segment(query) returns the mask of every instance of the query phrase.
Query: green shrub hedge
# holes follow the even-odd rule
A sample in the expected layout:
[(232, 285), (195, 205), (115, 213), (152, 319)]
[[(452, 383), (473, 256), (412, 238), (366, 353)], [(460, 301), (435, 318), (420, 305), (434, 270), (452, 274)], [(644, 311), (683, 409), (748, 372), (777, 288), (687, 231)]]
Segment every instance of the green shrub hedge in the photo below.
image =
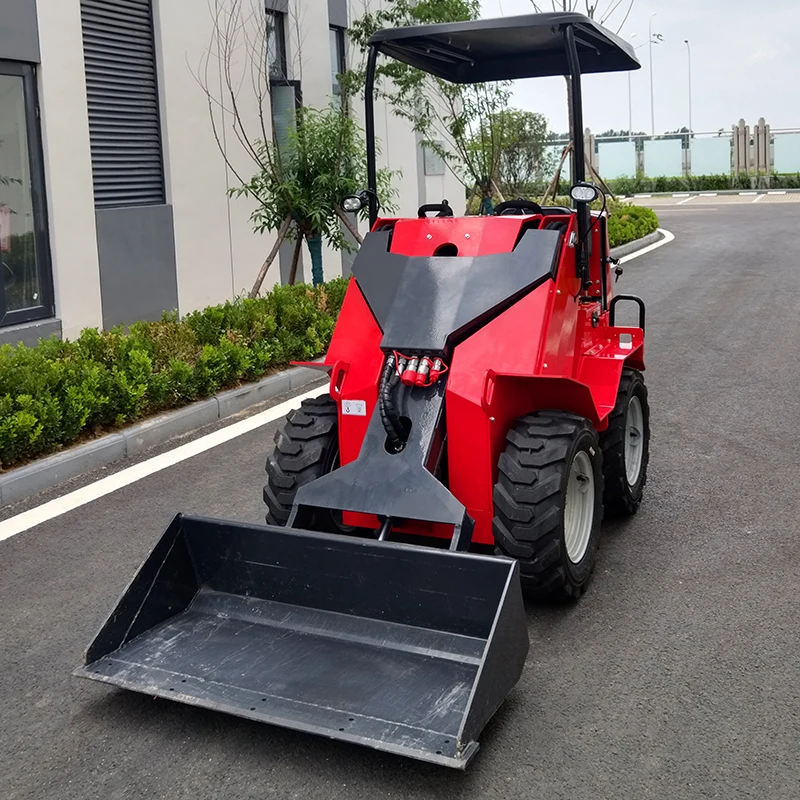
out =
[[(608, 230), (610, 246), (612, 248), (638, 240), (657, 230), (659, 226), (659, 221), (655, 212), (649, 208), (634, 206), (627, 202), (609, 198), (605, 201), (608, 214)], [(553, 200), (553, 205), (570, 207), (571, 202), (570, 197), (558, 197)], [(603, 206), (603, 200), (598, 200), (592, 204), (592, 210), (600, 210)]]
[(54, 451), (87, 435), (96, 435), (143, 417), (185, 404), (245, 381), (254, 380), (292, 360), (311, 360), (326, 351), (348, 282), (340, 278), (315, 288), (303, 285), (275, 287), (269, 294), (257, 299), (242, 298), (189, 314), (179, 321), (176, 315), (165, 315), (161, 321), (134, 323), (126, 334), (120, 327), (105, 331), (85, 329), (75, 341), (43, 340), (35, 347), (0, 346), (0, 469), (8, 468), (24, 460)]
[(659, 221), (655, 212), (650, 208), (614, 203), (610, 211), (608, 222), (609, 241), (612, 248), (635, 241), (656, 231), (659, 226)]
[[(800, 189), (800, 173), (795, 174), (778, 174), (755, 176), (734, 176), (730, 174), (646, 177), (642, 176), (607, 179), (605, 183), (613, 194), (623, 196), (639, 193), (701, 191), (749, 190), (767, 187), (774, 190)], [(532, 183), (522, 191), (522, 196), (534, 199), (542, 197), (547, 187), (546, 183)], [(568, 181), (561, 180), (556, 194), (562, 196), (568, 196), (570, 185)], [(474, 198), (470, 204), (470, 213), (477, 214), (481, 198)]]
[[(638, 193), (700, 191), (750, 190), (759, 186), (757, 179), (742, 175), (738, 176), (726, 175), (703, 175), (699, 176), (642, 178), (619, 178), (606, 181), (609, 187), (616, 195), (630, 195)], [(800, 174), (795, 175), (772, 175), (769, 180), (769, 188), (779, 190), (800, 188)]]

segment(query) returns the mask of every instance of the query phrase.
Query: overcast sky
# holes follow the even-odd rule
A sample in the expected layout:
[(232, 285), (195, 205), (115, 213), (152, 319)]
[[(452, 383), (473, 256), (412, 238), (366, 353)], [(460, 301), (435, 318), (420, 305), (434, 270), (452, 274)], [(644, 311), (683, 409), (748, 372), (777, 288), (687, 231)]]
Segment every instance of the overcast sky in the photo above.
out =
[[(662, 35), (665, 41), (653, 48), (653, 63), (656, 133), (688, 126), (689, 104), (688, 57), (684, 40), (689, 39), (692, 53), (693, 93), (693, 129), (698, 132), (727, 130), (742, 117), (752, 126), (762, 115), (775, 128), (800, 127), (800, 0), (635, 0), (633, 10), (620, 35), (635, 45), (645, 45), (637, 52), (644, 68), (632, 74), (633, 129), (651, 132), (648, 39), (648, 23), (654, 11), (653, 31)], [(584, 104), (586, 125), (594, 131), (628, 128), (628, 81), (626, 73), (588, 76), (584, 79)], [(514, 105), (545, 114), (553, 131), (567, 131), (565, 92), (563, 78), (520, 81), (516, 83)], [(482, 17), (510, 16), (532, 12), (530, 0), (482, 0)], [(616, 0), (589, 0), (603, 10)], [(608, 25), (615, 30), (622, 20), (618, 12)], [(551, 0), (540, 0), (549, 8)]]

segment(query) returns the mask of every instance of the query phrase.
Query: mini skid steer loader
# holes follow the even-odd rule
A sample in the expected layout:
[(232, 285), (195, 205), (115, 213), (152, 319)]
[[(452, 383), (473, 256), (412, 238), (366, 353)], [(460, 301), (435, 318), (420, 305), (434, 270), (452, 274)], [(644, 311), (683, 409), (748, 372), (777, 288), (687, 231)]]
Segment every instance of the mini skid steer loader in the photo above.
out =
[[(480, 732), (520, 677), (529, 646), (522, 591), (577, 599), (591, 578), (603, 513), (634, 513), (646, 479), (649, 437), (647, 396), (642, 377), (645, 310), (640, 298), (613, 294), (605, 213), (589, 209), (599, 192), (585, 181), (582, 136), (575, 141), (573, 208), (543, 207), (525, 198), (500, 204), (492, 217), (455, 217), (448, 203), (420, 207), (417, 219), (378, 218), (372, 97), (376, 62), (380, 53), (452, 82), (464, 83), (559, 75), (571, 77), (574, 131), (582, 131), (581, 74), (638, 69), (630, 46), (581, 14), (555, 13), (380, 31), (371, 40), (365, 89), (369, 188), (346, 202), (351, 211), (369, 205), (371, 230), (361, 247), (325, 362), (312, 365), (330, 373), (329, 390), (290, 413), (267, 463), (267, 526), (257, 526), (177, 515), (92, 643), (76, 674), (130, 689), (463, 769), (477, 750)], [(638, 327), (615, 326), (616, 305), (627, 300), (638, 303)]]

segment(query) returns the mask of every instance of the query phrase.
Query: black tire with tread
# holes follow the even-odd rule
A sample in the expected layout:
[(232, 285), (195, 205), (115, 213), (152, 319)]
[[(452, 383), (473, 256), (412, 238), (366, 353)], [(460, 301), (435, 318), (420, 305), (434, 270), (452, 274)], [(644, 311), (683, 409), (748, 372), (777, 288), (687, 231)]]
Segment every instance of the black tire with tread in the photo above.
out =
[(274, 438), (275, 446), (273, 453), (267, 458), (266, 467), (268, 481), (263, 490), (263, 496), (267, 509), (266, 519), (269, 524), (286, 525), (291, 512), (295, 495), (300, 487), (333, 470), (339, 452), (337, 403), (328, 395), (318, 397), (302, 401), (300, 409), (295, 409), (289, 413), (283, 426), (277, 430)]
[[(493, 529), (497, 552), (519, 561), (523, 590), (530, 596), (541, 598), (578, 599), (585, 591), (594, 568), (602, 518), (602, 459), (597, 432), (588, 420), (577, 415), (558, 411), (543, 411), (521, 417), (508, 431), (506, 447), (499, 460), (498, 479), (494, 489), (494, 510)], [(563, 528), (565, 497), (570, 465), (579, 449), (589, 454), (593, 469), (595, 484), (595, 511), (592, 531), (585, 555), (577, 565), (567, 558)]]
[[(600, 445), (603, 452), (604, 492), (604, 504), (606, 516), (628, 516), (636, 513), (640, 505), (647, 480), (647, 471), (649, 459), (649, 439), (650, 435), (648, 395), (642, 373), (637, 370), (625, 367), (622, 374), (615, 407), (610, 416), (608, 429), (600, 434)], [(642, 406), (644, 421), (644, 449), (639, 478), (633, 486), (628, 483), (625, 462), (625, 443), (626, 415), (630, 399), (634, 394), (638, 396)]]

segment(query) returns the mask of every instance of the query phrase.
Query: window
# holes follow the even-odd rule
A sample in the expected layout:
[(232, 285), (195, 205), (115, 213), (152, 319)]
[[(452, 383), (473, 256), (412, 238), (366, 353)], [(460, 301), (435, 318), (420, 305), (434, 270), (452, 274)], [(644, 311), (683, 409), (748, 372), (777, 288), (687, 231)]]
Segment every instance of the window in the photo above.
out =
[(301, 104), (301, 91), (299, 81), (288, 80), (285, 38), (285, 15), (279, 12), (266, 9), (266, 29), (267, 63), (270, 79), (270, 92), (273, 132), (273, 137), (280, 151), (286, 152), (289, 145), (291, 131), (296, 131), (297, 121), (297, 111)]
[(441, 176), (445, 174), (445, 162), (441, 155), (441, 150), (436, 148), (444, 148), (444, 142), (436, 142), (436, 147), (427, 146), (423, 146), (424, 166), (424, 174), (427, 176)]
[(267, 65), (270, 77), (274, 79), (287, 79), (287, 65), (285, 39), (284, 14), (267, 9), (266, 14)]
[(51, 277), (44, 200), (44, 184), (33, 66), (0, 60), (0, 273), (0, 325), (16, 324), (53, 315)]
[(95, 203), (96, 207), (108, 207), (163, 204), (165, 199), (157, 78), (151, 0), (130, 0), (112, 5), (105, 0), (81, 0), (81, 12)]
[(271, 94), (273, 131), (273, 136), (280, 152), (286, 153), (290, 144), (291, 135), (297, 128), (297, 112), (303, 103), (299, 81), (272, 81), (270, 90)]
[(333, 94), (337, 95), (341, 93), (341, 88), (339, 82), (339, 76), (346, 71), (345, 44), (345, 33), (343, 28), (332, 26), (329, 29), (329, 41), (331, 65), (331, 72), (332, 88)]

